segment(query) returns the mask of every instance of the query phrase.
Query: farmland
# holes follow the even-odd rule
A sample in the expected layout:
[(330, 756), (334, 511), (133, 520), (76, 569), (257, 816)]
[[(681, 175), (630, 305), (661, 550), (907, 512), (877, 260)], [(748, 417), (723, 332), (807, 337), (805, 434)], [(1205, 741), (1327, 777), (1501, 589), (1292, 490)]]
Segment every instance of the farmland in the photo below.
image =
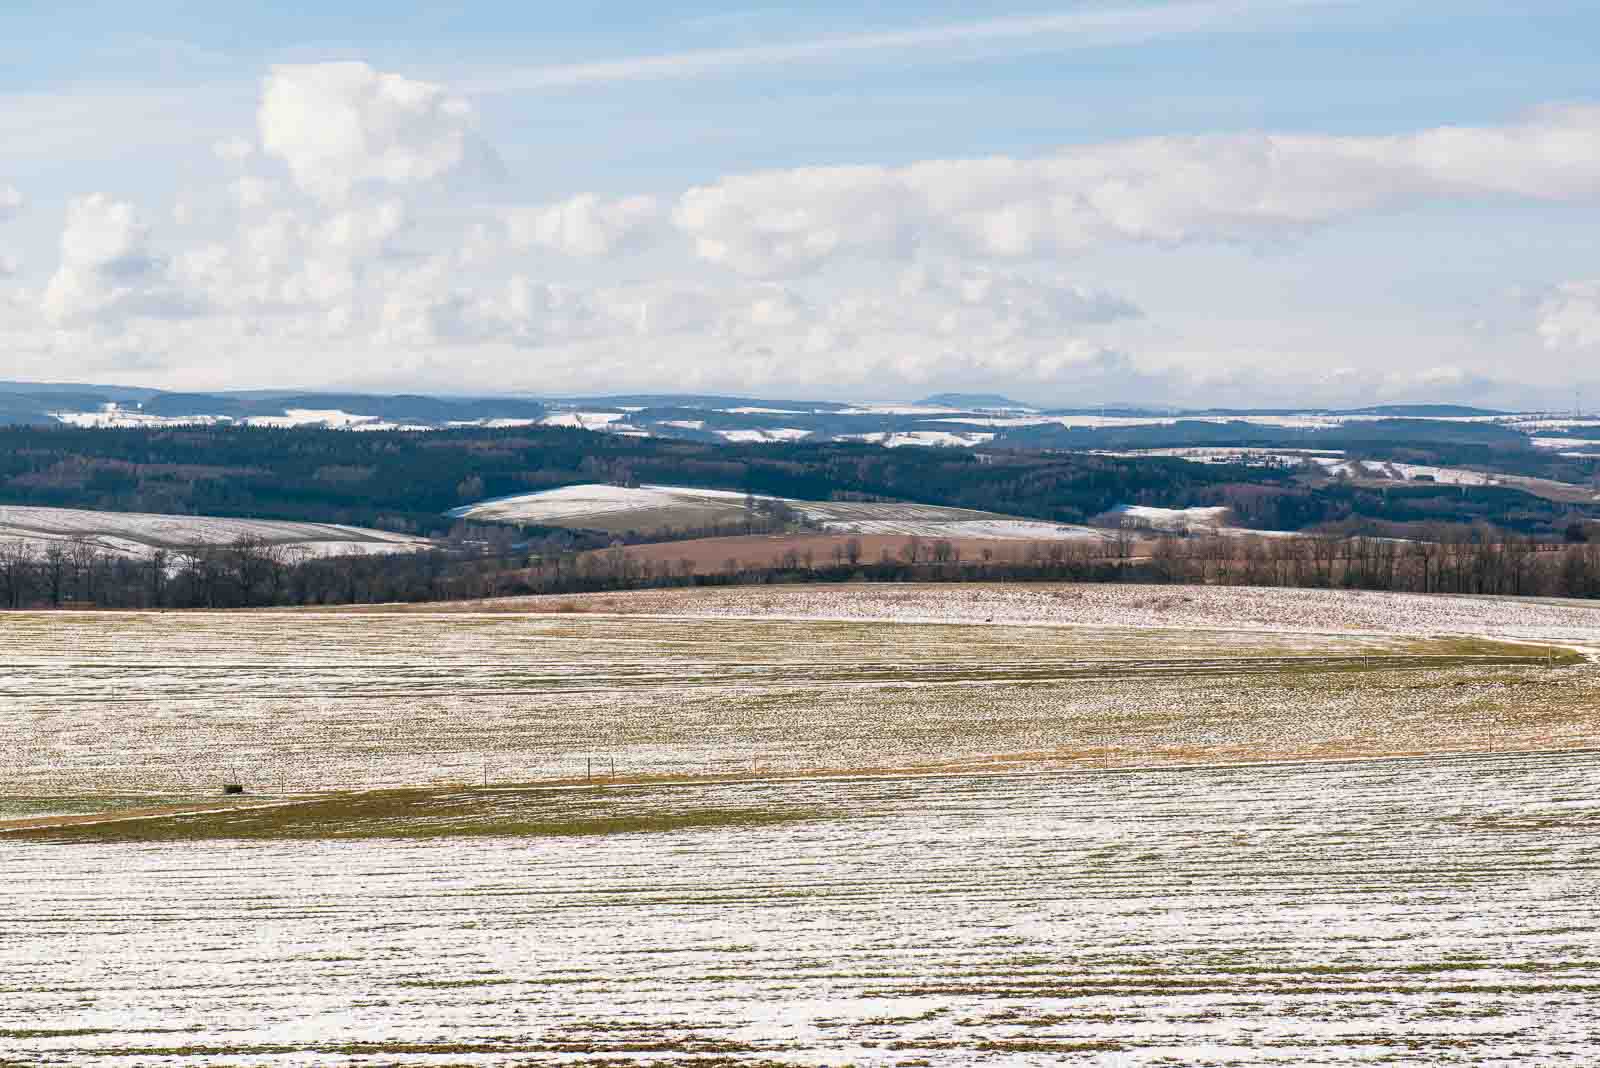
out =
[(1595, 766), (1586, 754), (1142, 772), (631, 789), (480, 795), (485, 806), (521, 805), (545, 821), (591, 822), (602, 807), (685, 814), (759, 805), (770, 821), (528, 838), (377, 838), (349, 841), (239, 840), (169, 846), (65, 841), (0, 844), (8, 875), (0, 921), (0, 1035), (31, 1064), (336, 1064), (358, 1055), (386, 1064), (1154, 1064), (1582, 1063), (1600, 1021)]
[[(592, 484), (573, 486), (481, 502), (452, 510), (452, 516), (471, 520), (572, 527), (617, 533), (738, 523), (745, 517), (745, 494), (728, 491), (662, 486), (627, 487)], [(836, 533), (1012, 540), (1108, 540), (1109, 533), (1084, 526), (1045, 522), (963, 508), (896, 502), (801, 501), (784, 499), (783, 503), (823, 530)]]
[(425, 539), (385, 531), (338, 524), (114, 512), (0, 504), (0, 543), (20, 543), (31, 553), (38, 554), (76, 542), (119, 557), (144, 559), (161, 550), (181, 550), (197, 545), (223, 546), (246, 539), (307, 556), (418, 551), (432, 545)]
[[(784, 565), (790, 554), (802, 564), (809, 556), (815, 566), (826, 567), (847, 559), (853, 542), (863, 562), (872, 563), (884, 558), (903, 559), (911, 536), (838, 533), (793, 533), (711, 537), (628, 545), (624, 554), (635, 563), (649, 563), (681, 574), (687, 561), (692, 574), (708, 574), (729, 570), (728, 561), (734, 561), (738, 568), (754, 570)], [(1041, 543), (1012, 537), (940, 537), (923, 542), (919, 555), (925, 560), (938, 540), (948, 544), (952, 559), (978, 563), (986, 559), (1004, 563), (1026, 561), (1030, 552), (1039, 552)], [(1074, 548), (1094, 559), (1118, 559), (1123, 548), (1112, 539), (1074, 539)], [(1125, 547), (1130, 556), (1149, 553), (1150, 543), (1130, 538)], [(596, 550), (593, 555), (603, 558), (607, 550)]]
[[(1108, 1065), (1579, 1062), (1600, 1018), (1600, 910), (1593, 834), (1600, 816), (1600, 609), (1583, 604), (1305, 591), (1045, 585), (773, 587), (527, 598), (418, 610), (0, 614), (0, 866), (0, 1063), (141, 1065), (392, 1064)], [(224, 804), (217, 787), (236, 777), (250, 793)]]

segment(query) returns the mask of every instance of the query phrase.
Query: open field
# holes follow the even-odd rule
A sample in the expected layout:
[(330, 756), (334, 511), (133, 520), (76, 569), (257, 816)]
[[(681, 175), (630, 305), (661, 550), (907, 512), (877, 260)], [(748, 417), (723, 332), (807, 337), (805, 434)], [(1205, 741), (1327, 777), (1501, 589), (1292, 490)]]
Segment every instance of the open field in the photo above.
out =
[[(1290, 766), (532, 792), (465, 791), (440, 809), (516, 810), (546, 823), (592, 827), (581, 835), (457, 838), (419, 835), (316, 842), (274, 837), (178, 844), (0, 841), (7, 876), (0, 905), (0, 1047), (26, 1065), (261, 1065), (361, 1063), (420, 1065), (1156, 1065), (1585, 1064), (1600, 1020), (1600, 854), (1593, 849), (1600, 767), (1589, 753)], [(594, 829), (616, 809), (660, 816), (660, 828)], [(766, 812), (768, 823), (726, 821), (726, 812)]]
[(1461, 635), (1557, 642), (1600, 652), (1600, 601), (1415, 594), (1320, 589), (1174, 585), (1039, 583), (854, 583), (662, 589), (612, 593), (514, 597), (421, 606), (359, 606), (338, 611), (365, 613), (600, 613), (697, 618), (987, 624), (1019, 626), (1183, 629), (1276, 635), (1365, 634), (1424, 636)]
[[(861, 563), (877, 563), (886, 551), (890, 557), (898, 560), (908, 541), (908, 535), (790, 534), (731, 536), (629, 545), (623, 551), (636, 562), (651, 561), (669, 566), (673, 573), (681, 572), (682, 561), (689, 560), (696, 575), (724, 571), (730, 558), (742, 568), (759, 569), (781, 564), (785, 554), (792, 551), (803, 560), (809, 551), (817, 567), (834, 566), (836, 549), (844, 553), (852, 540), (859, 544)], [(953, 537), (946, 539), (964, 562), (978, 562), (988, 559), (1022, 563), (1037, 543), (1013, 538)], [(1096, 558), (1117, 559), (1118, 548), (1109, 541), (1088, 543), (1097, 547)], [(1129, 547), (1133, 557), (1149, 552), (1150, 544), (1134, 541)], [(926, 561), (931, 542), (924, 538), (922, 558)], [(608, 550), (594, 550), (599, 555)]]
[[(745, 494), (730, 491), (661, 486), (622, 487), (592, 483), (485, 501), (452, 510), (452, 515), (466, 519), (589, 529), (617, 533), (740, 523), (745, 517)], [(1032, 520), (975, 510), (923, 504), (784, 500), (785, 504), (831, 533), (1015, 540), (1109, 540), (1111, 534), (1094, 528)]]
[(431, 543), (422, 538), (380, 530), (335, 524), (99, 511), (0, 504), (0, 543), (21, 542), (34, 554), (42, 554), (53, 545), (64, 547), (75, 541), (87, 542), (103, 552), (136, 559), (149, 557), (158, 550), (179, 550), (197, 545), (228, 545), (247, 538), (306, 556), (406, 552), (429, 548)]
[[(479, 781), (524, 781), (574, 775), (588, 758), (614, 760), (626, 775), (726, 774), (741, 771), (1060, 764), (1073, 766), (1569, 746), (1600, 739), (1600, 671), (1555, 646), (1391, 633), (1306, 634), (1171, 627), (1139, 630), (1108, 626), (996, 626), (806, 620), (683, 619), (566, 613), (297, 612), (24, 614), (0, 615), (0, 638), (10, 654), (0, 705), (0, 740), (11, 794), (156, 793), (213, 789), (228, 773), (275, 792)], [(948, 586), (925, 594), (970, 610), (978, 592)], [(853, 590), (809, 592), (837, 611)], [(649, 603), (645, 594), (600, 603)]]
[[(1281, 1065), (1587, 1063), (1600, 1016), (1600, 609), (1587, 605), (1304, 591), (1132, 586), (849, 586), (658, 591), (405, 610), (0, 614), (0, 1064), (141, 1066), (396, 1065)], [(251, 792), (224, 804), (218, 785), (237, 776)]]

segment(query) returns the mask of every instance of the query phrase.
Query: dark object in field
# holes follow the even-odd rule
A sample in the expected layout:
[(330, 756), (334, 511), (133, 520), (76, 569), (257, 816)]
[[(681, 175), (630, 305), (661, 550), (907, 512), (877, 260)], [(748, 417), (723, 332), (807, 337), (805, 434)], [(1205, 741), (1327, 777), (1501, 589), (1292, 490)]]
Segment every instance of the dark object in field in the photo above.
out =
[(243, 784), (229, 783), (223, 785), (223, 793), (226, 795), (239, 795), (245, 792)]

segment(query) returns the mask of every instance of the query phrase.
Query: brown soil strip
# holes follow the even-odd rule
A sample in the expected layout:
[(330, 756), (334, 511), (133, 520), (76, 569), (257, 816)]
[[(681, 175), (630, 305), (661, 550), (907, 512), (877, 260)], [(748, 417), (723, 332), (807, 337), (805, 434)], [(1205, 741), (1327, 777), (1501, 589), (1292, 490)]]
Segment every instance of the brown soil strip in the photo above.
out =
[(8, 832), (66, 827), (198, 813), (239, 811), (295, 803), (313, 798), (296, 799), (272, 802), (268, 804), (240, 805), (219, 808), (215, 803), (197, 803), (122, 809), (110, 809), (94, 813), (30, 817), (0, 820), (0, 834)]

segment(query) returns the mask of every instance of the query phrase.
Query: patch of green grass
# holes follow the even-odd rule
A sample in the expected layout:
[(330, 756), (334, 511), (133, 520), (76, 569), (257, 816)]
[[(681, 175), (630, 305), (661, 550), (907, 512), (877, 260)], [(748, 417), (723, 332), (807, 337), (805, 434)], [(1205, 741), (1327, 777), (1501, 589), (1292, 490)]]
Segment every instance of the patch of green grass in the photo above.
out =
[(412, 788), (332, 795), (305, 801), (228, 811), (178, 814), (12, 832), (7, 840), (79, 842), (165, 842), (210, 840), (435, 839), (478, 837), (575, 837), (763, 827), (829, 818), (828, 812), (795, 808), (667, 807), (642, 795), (619, 792), (611, 794), (548, 790), (482, 791), (453, 788)]

